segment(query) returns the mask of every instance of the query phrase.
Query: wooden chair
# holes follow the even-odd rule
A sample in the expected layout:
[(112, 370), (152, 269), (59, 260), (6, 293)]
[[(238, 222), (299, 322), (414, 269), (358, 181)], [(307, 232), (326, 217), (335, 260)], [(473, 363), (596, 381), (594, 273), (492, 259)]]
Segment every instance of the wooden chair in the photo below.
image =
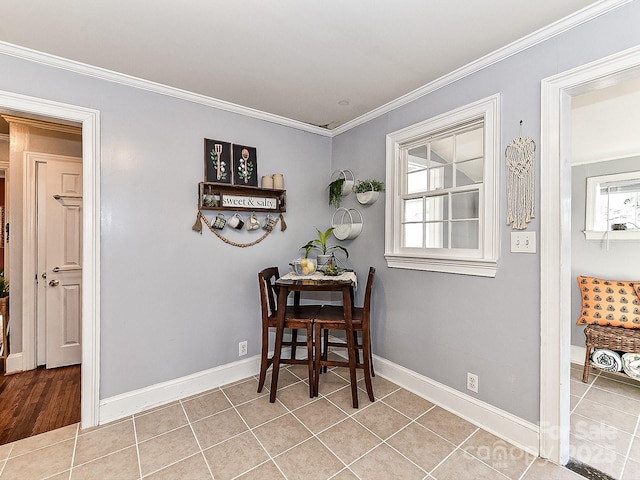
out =
[[(317, 314), (314, 321), (315, 355), (314, 361), (316, 374), (314, 392), (318, 395), (319, 380), (321, 368), (325, 370), (327, 366), (334, 366), (349, 367), (352, 380), (352, 393), (353, 407), (358, 408), (357, 386), (353, 384), (356, 368), (363, 369), (366, 388), (369, 399), (373, 402), (374, 398), (371, 377), (374, 376), (371, 347), (370, 321), (371, 313), (371, 296), (375, 273), (375, 268), (370, 266), (366, 287), (363, 307), (352, 307), (351, 318), (351, 330), (345, 319), (344, 306), (324, 305)], [(348, 357), (356, 360), (352, 363), (347, 360), (328, 359), (328, 353), (329, 347), (338, 348), (346, 348)], [(345, 332), (346, 342), (328, 342), (328, 334), (330, 330), (341, 330)], [(321, 339), (323, 331), (325, 335), (324, 352), (321, 351)], [(349, 353), (349, 344), (353, 345), (353, 351)], [(362, 350), (362, 362), (359, 354)], [(348, 341), (351, 336), (352, 342)]]
[[(313, 348), (313, 334), (312, 327), (314, 318), (322, 305), (299, 305), (300, 292), (294, 292), (294, 306), (286, 306), (285, 322), (284, 327), (291, 330), (291, 341), (283, 341), (283, 347), (290, 347), (291, 351), (289, 358), (281, 358), (280, 362), (284, 364), (304, 364), (308, 365), (310, 396), (313, 396), (314, 381)], [(269, 330), (277, 327), (277, 306), (278, 288), (274, 283), (279, 277), (278, 267), (270, 267), (258, 272), (262, 319), (262, 343), (261, 362), (258, 389), (258, 393), (262, 391), (266, 377), (266, 372), (273, 362), (273, 358), (268, 356), (269, 344)], [(304, 359), (296, 359), (296, 350), (297, 346), (306, 346), (308, 356)], [(305, 341), (298, 341), (298, 329), (305, 329), (307, 333)]]

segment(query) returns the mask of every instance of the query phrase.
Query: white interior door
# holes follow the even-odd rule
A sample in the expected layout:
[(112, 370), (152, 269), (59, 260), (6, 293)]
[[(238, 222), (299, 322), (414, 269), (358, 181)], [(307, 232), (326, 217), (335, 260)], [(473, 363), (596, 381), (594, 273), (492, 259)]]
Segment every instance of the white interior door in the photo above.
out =
[(44, 330), (46, 368), (52, 368), (81, 363), (82, 352), (81, 345), (82, 306), (81, 302), (82, 264), (82, 159), (50, 157), (44, 162), (39, 162), (37, 167), (38, 243), (38, 323), (39, 327), (38, 344), (42, 341), (42, 330)]

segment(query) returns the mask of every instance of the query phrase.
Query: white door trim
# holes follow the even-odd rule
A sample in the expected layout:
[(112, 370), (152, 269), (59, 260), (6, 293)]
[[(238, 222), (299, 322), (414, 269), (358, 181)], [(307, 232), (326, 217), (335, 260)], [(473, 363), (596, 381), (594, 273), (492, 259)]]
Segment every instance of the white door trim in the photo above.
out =
[[(100, 112), (92, 109), (26, 96), (0, 90), (0, 107), (19, 113), (25, 113), (82, 123), (83, 179), (83, 243), (82, 316), (82, 369), (81, 392), (81, 427), (85, 428), (97, 425), (99, 421), (100, 349), (100, 123)], [(32, 361), (23, 355), (23, 363)]]
[(570, 375), (571, 275), (570, 267), (571, 263), (571, 190), (570, 113), (571, 97), (592, 90), (612, 85), (624, 79), (640, 76), (640, 47), (635, 47), (614, 55), (542, 80), (541, 125), (541, 172), (540, 191), (545, 192), (541, 197), (540, 213), (541, 225), (540, 251), (541, 255), (541, 319), (540, 456), (565, 465), (569, 457), (569, 397)]

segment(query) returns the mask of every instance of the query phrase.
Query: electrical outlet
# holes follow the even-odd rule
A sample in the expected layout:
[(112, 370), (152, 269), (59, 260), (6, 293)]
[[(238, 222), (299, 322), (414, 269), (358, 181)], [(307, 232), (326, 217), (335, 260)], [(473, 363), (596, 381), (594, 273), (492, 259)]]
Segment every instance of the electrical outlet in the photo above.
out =
[(248, 342), (246, 341), (241, 341), (243, 342), (239, 342), (239, 356), (243, 356), (247, 354), (248, 352)]
[(467, 372), (467, 389), (473, 392), (478, 393), (478, 375)]

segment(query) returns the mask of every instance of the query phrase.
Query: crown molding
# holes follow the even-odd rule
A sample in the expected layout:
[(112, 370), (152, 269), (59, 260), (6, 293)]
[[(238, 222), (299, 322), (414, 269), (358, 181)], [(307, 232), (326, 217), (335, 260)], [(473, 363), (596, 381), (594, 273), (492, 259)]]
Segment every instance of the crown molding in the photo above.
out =
[(82, 135), (82, 127), (78, 126), (72, 126), (23, 117), (19, 117), (8, 115), (0, 115), (7, 123), (11, 124), (11, 123), (29, 126), (30, 127), (43, 129), (78, 135)]
[(483, 69), (564, 32), (589, 21), (632, 1), (633, 0), (603, 0), (574, 13), (489, 54), (474, 61), (402, 96), (388, 103), (339, 126), (332, 130), (332, 137), (338, 135), (422, 97), (448, 85), (464, 78)]
[(49, 54), (24, 47), (0, 41), (0, 53), (14, 57), (92, 77), (128, 86), (222, 110), (320, 135), (330, 137), (332, 133), (326, 129), (288, 118), (243, 106), (195, 93), (117, 72)]
[(0, 53), (18, 58), (104, 80), (129, 86), (226, 111), (328, 137), (336, 136), (448, 85), (537, 44), (609, 12), (634, 0), (601, 0), (587, 7), (464, 66), (392, 101), (331, 130), (255, 109), (135, 77), (8, 43), (0, 41)]
[(9, 142), (9, 134), (0, 134), (0, 142)]

